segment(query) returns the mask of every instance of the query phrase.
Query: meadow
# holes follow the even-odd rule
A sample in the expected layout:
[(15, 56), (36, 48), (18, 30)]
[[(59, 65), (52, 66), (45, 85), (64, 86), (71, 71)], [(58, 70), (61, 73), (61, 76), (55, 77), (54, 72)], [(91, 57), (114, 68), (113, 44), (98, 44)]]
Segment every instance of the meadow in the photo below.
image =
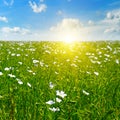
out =
[(116, 41), (80, 42), (71, 43), (55, 42), (5, 42), (1, 41), (0, 44), (0, 120), (120, 120), (120, 41)]

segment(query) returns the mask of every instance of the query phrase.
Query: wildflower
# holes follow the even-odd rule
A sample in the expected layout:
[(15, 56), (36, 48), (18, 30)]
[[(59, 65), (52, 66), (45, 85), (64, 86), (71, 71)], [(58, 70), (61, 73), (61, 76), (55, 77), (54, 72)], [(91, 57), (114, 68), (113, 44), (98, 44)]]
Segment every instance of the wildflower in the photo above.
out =
[(108, 44), (107, 47), (111, 52), (112, 50), (112, 49)]
[(52, 100), (50, 100), (45, 103), (51, 105), (54, 104), (56, 103)]
[(119, 60), (117, 58), (116, 60), (116, 64), (119, 64)]
[(103, 53), (99, 51), (98, 53), (99, 55)]
[(86, 71), (87, 74), (92, 74), (88, 71)]
[(19, 54), (15, 55), (18, 57), (21, 55)]
[(72, 63), (71, 66), (76, 67), (78, 67), (76, 64)]
[(65, 60), (68, 62), (71, 60), (69, 59)]
[(55, 71), (56, 76), (58, 73), (59, 75), (59, 73)]
[(101, 64), (101, 62), (99, 61), (96, 62), (99, 64)]
[(88, 96), (90, 94), (84, 90), (82, 90), (83, 93)]
[(33, 73), (33, 75), (36, 75), (36, 73)]
[(60, 98), (56, 98), (56, 102), (60, 103), (62, 100)]
[(53, 62), (54, 66), (57, 62)]
[(100, 74), (98, 72), (94, 72), (94, 74), (98, 76)]
[(30, 88), (31, 86), (31, 85), (28, 81), (27, 84)]
[(91, 59), (91, 62), (94, 64), (97, 62)]
[(19, 82), (17, 83), (20, 84), (20, 85), (24, 83), (19, 79), (15, 79)]
[(4, 97), (0, 95), (0, 99), (2, 99)]
[(17, 62), (21, 65), (22, 65), (22, 62)]
[(104, 54), (104, 56), (109, 57), (111, 56), (108, 54)]
[(52, 53), (48, 50), (44, 51), (49, 54)]
[(33, 71), (31, 70), (26, 70), (30, 73), (33, 73)]
[(51, 81), (49, 84), (50, 89), (53, 89), (54, 85), (55, 86)]
[(96, 60), (99, 58), (95, 57), (93, 58)]
[(3, 70), (8, 71), (11, 69), (7, 67)]
[(56, 95), (61, 97), (63, 98), (68, 95), (63, 92), (65, 91), (61, 91), (57, 90), (56, 93)]
[(48, 109), (54, 112), (60, 111), (61, 110), (57, 107), (58, 108), (52, 107), (54, 108), (50, 108)]
[(63, 54), (66, 54), (66, 51), (63, 51)]
[(31, 48), (28, 50), (34, 52), (36, 50), (33, 48)]
[(50, 66), (46, 65), (44, 66), (48, 68)]
[(77, 56), (75, 56), (75, 58), (80, 58)]
[(33, 62), (34, 64), (40, 62), (37, 60), (33, 60)]
[(40, 66), (43, 67), (44, 63), (40, 61)]
[(13, 78), (17, 77), (16, 76), (12, 74), (8, 74), (9, 77)]
[(15, 53), (12, 53), (11, 56), (15, 56)]
[(0, 72), (0, 76), (4, 75), (2, 74), (4, 73)]

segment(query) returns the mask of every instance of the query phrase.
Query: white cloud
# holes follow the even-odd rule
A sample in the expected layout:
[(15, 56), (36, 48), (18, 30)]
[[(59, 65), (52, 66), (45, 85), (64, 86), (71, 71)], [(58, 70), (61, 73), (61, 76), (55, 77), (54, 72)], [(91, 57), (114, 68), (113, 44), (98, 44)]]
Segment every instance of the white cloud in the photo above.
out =
[(14, 0), (3, 0), (4, 4), (7, 6), (12, 6), (14, 4)]
[(51, 27), (50, 30), (60, 32), (65, 32), (76, 31), (78, 30), (82, 27), (82, 23), (78, 20), (80, 19), (66, 18), (64, 19), (59, 23), (55, 26)]
[(120, 35), (120, 28), (116, 26), (117, 27), (112, 27), (105, 29), (104, 33), (119, 33)]
[(94, 22), (91, 20), (89, 20), (88, 23), (88, 25), (94, 25)]
[(109, 25), (113, 24), (115, 25), (116, 24), (120, 24), (120, 9), (115, 9), (117, 10), (113, 10), (106, 13), (106, 17), (102, 22), (106, 24), (111, 24)]
[(33, 2), (29, 1), (29, 4), (33, 11), (33, 12), (38, 13), (45, 12), (47, 8), (48, 7), (44, 4), (36, 4), (36, 2)]
[[(79, 38), (79, 34), (80, 36), (82, 32), (80, 32), (83, 27), (83, 26), (79, 19), (68, 18), (64, 18), (63, 20), (56, 25), (51, 27), (50, 30), (52, 32), (56, 35), (53, 35), (57, 37), (55, 38), (59, 40), (62, 39), (64, 40), (69, 38), (72, 39), (70, 38), (77, 40)], [(72, 38), (73, 37), (75, 38)]]
[(8, 19), (4, 16), (0, 16), (0, 21), (4, 22), (8, 22)]
[[(56, 25), (51, 27), (50, 30), (53, 32), (50, 34), (54, 34), (53, 36), (55, 37), (52, 37), (58, 40), (62, 40), (61, 39), (66, 37), (67, 35), (71, 37), (73, 36), (76, 38), (74, 39), (83, 40), (111, 40), (120, 39), (120, 24), (118, 24), (120, 21), (118, 20), (119, 18), (119, 12), (118, 10), (115, 12), (110, 11), (108, 12), (107, 11), (105, 18), (101, 20), (95, 22), (91, 20), (88, 21), (88, 23), (83, 25), (79, 19), (74, 19), (68, 18), (64, 19)], [(111, 12), (112, 12), (112, 13), (114, 17), (114, 19), (107, 13), (110, 13)]]
[(116, 10), (108, 11), (106, 14), (106, 16), (104, 20), (102, 20), (101, 24), (103, 24), (105, 26), (107, 27), (104, 29), (104, 34), (109, 35), (107, 36), (111, 36), (111, 39), (116, 39), (114, 38), (120, 39), (120, 9), (114, 9)]
[(0, 30), (4, 33), (11, 33), (9, 34), (13, 33), (25, 35), (25, 34), (29, 34), (30, 32), (30, 30), (24, 28), (16, 27), (11, 28), (9, 27), (4, 27)]

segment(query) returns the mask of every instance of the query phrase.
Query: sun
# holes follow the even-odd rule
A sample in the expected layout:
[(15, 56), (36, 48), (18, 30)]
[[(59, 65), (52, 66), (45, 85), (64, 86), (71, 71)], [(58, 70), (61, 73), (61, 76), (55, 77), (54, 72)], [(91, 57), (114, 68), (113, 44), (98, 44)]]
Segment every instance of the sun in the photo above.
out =
[(64, 37), (63, 40), (65, 43), (71, 43), (75, 41), (75, 40), (74, 36), (68, 35)]
[(63, 35), (61, 38), (61, 39), (63, 42), (71, 44), (72, 43), (76, 41), (76, 36), (72, 34), (67, 34), (69, 35)]

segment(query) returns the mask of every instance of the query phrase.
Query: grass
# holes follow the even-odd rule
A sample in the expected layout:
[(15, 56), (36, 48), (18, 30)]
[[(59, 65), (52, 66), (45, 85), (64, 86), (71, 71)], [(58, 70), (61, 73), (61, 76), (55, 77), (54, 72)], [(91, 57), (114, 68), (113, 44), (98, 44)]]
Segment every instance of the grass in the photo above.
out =
[[(60, 42), (0, 42), (0, 120), (119, 120), (120, 118), (120, 42), (118, 41), (113, 42), (109, 41), (110, 42), (101, 41), (103, 42), (77, 42), (73, 44), (68, 44)], [(67, 95), (65, 96), (57, 95), (56, 93), (57, 89), (60, 93), (61, 91), (65, 92), (61, 95)], [(47, 104), (48, 100), (52, 100), (56, 104)], [(60, 98), (61, 102), (57, 102), (56, 98)]]

